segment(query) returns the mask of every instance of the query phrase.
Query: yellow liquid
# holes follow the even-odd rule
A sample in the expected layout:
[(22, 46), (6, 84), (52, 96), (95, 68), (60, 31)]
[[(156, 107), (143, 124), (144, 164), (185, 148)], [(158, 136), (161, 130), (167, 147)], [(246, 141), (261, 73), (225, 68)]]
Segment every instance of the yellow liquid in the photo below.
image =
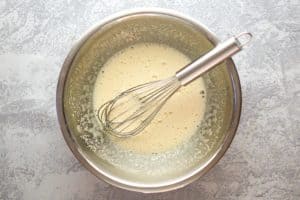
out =
[[(105, 102), (113, 98), (121, 92), (137, 85), (145, 83), (150, 81), (164, 79), (174, 75), (176, 71), (192, 61), (189, 58), (177, 50), (165, 45), (153, 43), (140, 43), (127, 48), (117, 53), (108, 60), (99, 73), (96, 81), (93, 99), (94, 109), (98, 109)], [(205, 109), (205, 97), (203, 93), (205, 90), (204, 81), (200, 78), (185, 87), (181, 87), (167, 102), (149, 125), (139, 134), (135, 136), (126, 138), (118, 138), (110, 136), (114, 143), (121, 148), (137, 153), (149, 154), (150, 153), (158, 153), (170, 150), (175, 147), (188, 141), (191, 136), (196, 133), (197, 127), (201, 122)]]

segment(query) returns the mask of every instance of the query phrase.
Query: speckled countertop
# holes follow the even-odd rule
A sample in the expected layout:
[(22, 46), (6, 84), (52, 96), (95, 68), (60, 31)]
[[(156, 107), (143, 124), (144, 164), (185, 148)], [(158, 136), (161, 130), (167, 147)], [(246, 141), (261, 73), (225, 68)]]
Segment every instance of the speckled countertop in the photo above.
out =
[[(149, 199), (177, 200), (222, 199), (268, 199), (293, 200), (300, 199), (300, 11), (300, 1), (296, 0), (285, 1), (279, 0), (270, 1), (234, 0), (192, 1), (184, 0), (164, 1), (160, 0), (140, 1), (92, 0), (88, 1), (70, 0), (63, 1), (59, 0), (0, 0), (0, 200), (25, 199), (31, 200), (64, 199), (82, 200), (93, 199), (102, 200), (106, 199), (115, 200), (124, 199), (128, 200)], [(111, 186), (99, 180), (82, 167), (69, 150), (61, 135), (56, 116), (55, 99), (57, 78), (63, 61), (74, 41), (92, 25), (112, 13), (129, 8), (146, 6), (169, 8), (188, 14), (206, 25), (222, 39), (241, 31), (248, 30), (254, 34), (254, 40), (249, 48), (234, 58), (240, 75), (243, 94), (243, 105), (241, 121), (237, 134), (230, 148), (221, 161), (201, 179), (182, 189), (166, 193), (148, 195), (125, 191)]]

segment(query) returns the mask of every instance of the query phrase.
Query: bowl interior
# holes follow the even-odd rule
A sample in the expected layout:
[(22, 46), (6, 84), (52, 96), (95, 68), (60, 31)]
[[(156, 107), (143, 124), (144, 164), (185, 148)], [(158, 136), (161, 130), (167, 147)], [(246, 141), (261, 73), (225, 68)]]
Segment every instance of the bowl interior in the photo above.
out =
[(105, 24), (91, 32), (84, 40), (73, 57), (67, 73), (63, 91), (63, 112), (70, 137), (74, 143), (77, 150), (86, 161), (95, 174), (107, 180), (121, 184), (144, 188), (163, 186), (182, 180), (202, 170), (216, 155), (222, 146), (232, 122), (233, 108), (235, 98), (233, 94), (234, 89), (231, 80), (231, 75), (225, 62), (210, 72), (203, 76), (205, 82), (207, 103), (204, 119), (200, 124), (198, 131), (191, 137), (187, 143), (169, 151), (153, 155), (145, 155), (133, 153), (117, 148), (105, 134), (100, 134), (98, 122), (93, 109), (93, 91), (98, 72), (107, 60), (117, 52), (135, 43), (146, 42), (162, 43), (177, 49), (193, 60), (215, 46), (202, 28), (174, 16), (150, 13), (125, 16)]

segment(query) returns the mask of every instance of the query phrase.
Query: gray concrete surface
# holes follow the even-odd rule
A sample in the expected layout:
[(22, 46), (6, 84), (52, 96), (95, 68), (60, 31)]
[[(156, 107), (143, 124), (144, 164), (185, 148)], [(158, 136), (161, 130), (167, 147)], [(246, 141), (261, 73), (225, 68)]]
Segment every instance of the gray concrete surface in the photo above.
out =
[[(78, 200), (82, 199), (114, 200), (161, 199), (165, 200), (178, 199), (196, 200), (203, 199), (268, 199), (293, 200), (300, 199), (300, 22), (300, 2), (296, 0), (276, 0), (272, 1), (232, 0), (194, 1), (182, 0), (166, 1), (160, 0), (140, 1), (92, 0), (88, 1), (70, 0), (63, 1), (59, 0), (0, 0), (0, 200), (15, 199), (44, 199), (69, 199)], [(56, 117), (55, 104), (55, 96), (57, 79), (63, 61), (74, 41), (90, 26), (112, 13), (129, 8), (147, 6), (169, 8), (188, 14), (205, 24), (222, 39), (244, 30), (251, 31), (255, 36), (250, 48), (234, 57), (240, 75), (243, 94), (243, 106), (241, 122), (236, 136), (229, 150), (220, 162), (204, 177), (185, 188), (173, 192), (149, 195), (130, 192), (115, 188), (97, 179), (79, 164), (66, 145), (60, 132)]]

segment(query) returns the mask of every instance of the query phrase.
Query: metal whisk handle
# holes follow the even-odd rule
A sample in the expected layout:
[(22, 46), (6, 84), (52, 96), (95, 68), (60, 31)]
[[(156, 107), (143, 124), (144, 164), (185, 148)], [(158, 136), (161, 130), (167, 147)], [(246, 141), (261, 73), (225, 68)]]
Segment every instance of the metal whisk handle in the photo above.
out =
[(243, 47), (245, 45), (251, 40), (252, 36), (252, 34), (247, 32), (243, 32), (219, 44), (214, 48), (207, 53), (186, 66), (181, 69), (177, 72), (176, 71), (176, 76), (180, 82), (182, 86), (186, 85), (205, 73), (213, 68), (218, 64), (240, 51)]

